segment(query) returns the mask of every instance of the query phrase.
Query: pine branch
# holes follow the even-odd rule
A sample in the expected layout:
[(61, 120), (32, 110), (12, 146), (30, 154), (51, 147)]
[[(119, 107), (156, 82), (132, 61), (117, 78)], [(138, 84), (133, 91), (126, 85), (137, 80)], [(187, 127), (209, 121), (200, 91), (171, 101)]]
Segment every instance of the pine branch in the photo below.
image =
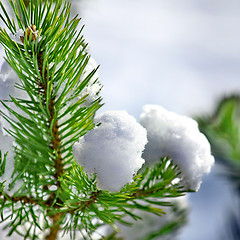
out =
[[(76, 17), (70, 22), (70, 4), (65, 4), (62, 9), (62, 1), (58, 1), (52, 12), (53, 1), (42, 6), (40, 1), (30, 1), (28, 13), (22, 0), (15, 4), (10, 0), (19, 27), (24, 30), (24, 35), (19, 37), (22, 44), (17, 44), (11, 39), (6, 31), (1, 28), (0, 42), (5, 46), (8, 62), (17, 73), (22, 82), (20, 88), (26, 91), (30, 100), (10, 98), (18, 110), (12, 109), (5, 103), (1, 102), (15, 118), (14, 120), (2, 111), (2, 116), (11, 124), (12, 129), (7, 132), (14, 137), (16, 142), (21, 147), (16, 149), (16, 175), (12, 185), (20, 178), (26, 183), (20, 188), (31, 193), (34, 197), (28, 197), (20, 190), (16, 196), (5, 195), (4, 199), (14, 202), (28, 203), (45, 207), (52, 222), (48, 239), (55, 239), (60, 228), (60, 220), (63, 213), (49, 214), (53, 208), (58, 209), (62, 201), (58, 196), (61, 189), (59, 179), (71, 164), (73, 158), (71, 146), (80, 136), (93, 127), (92, 119), (96, 111), (100, 106), (100, 98), (88, 107), (81, 107), (86, 96), (73, 104), (68, 103), (85, 88), (95, 74), (95, 70), (79, 83), (79, 79), (83, 73), (89, 58), (85, 50), (86, 46), (81, 35), (81, 30), (78, 34), (76, 29), (79, 21)], [(12, 33), (16, 33), (15, 23), (9, 17), (2, 4), (0, 5), (7, 20), (1, 15), (6, 25)], [(50, 192), (49, 188), (56, 186), (57, 190)], [(33, 167), (38, 163), (44, 163), (38, 167)], [(25, 113), (23, 117), (19, 110)], [(42, 194), (37, 193), (42, 188)], [(64, 90), (60, 89), (64, 83)], [(38, 195), (40, 199), (35, 200)], [(77, 125), (75, 120), (79, 120)]]
[(92, 193), (92, 194), (89, 200), (87, 201), (82, 201), (76, 204), (78, 205), (76, 207), (69, 210), (68, 208), (67, 213), (74, 214), (75, 211), (81, 211), (79, 212), (87, 210), (90, 206), (96, 202), (98, 197), (101, 192), (100, 189), (99, 191)]
[(4, 197), (2, 198), (5, 202), (9, 201), (13, 203), (21, 202), (22, 203), (35, 205), (39, 205), (39, 202), (38, 201), (33, 199), (34, 198), (30, 198), (25, 196), (20, 197), (18, 196), (11, 196), (6, 193), (4, 193), (0, 192), (0, 197)]
[[(110, 193), (107, 191), (99, 191), (96, 186), (95, 178), (90, 178), (84, 173), (82, 168), (75, 164), (68, 174), (60, 179), (64, 194), (59, 198), (64, 199), (69, 199), (66, 201), (63, 200), (64, 204), (60, 205), (60, 211), (71, 214), (70, 218), (73, 221), (69, 221), (69, 218), (63, 220), (63, 228), (67, 231), (74, 231), (77, 227), (82, 228), (89, 232), (88, 225), (84, 226), (85, 223), (90, 223), (92, 219), (97, 217), (106, 224), (113, 225), (115, 221), (126, 223), (123, 219), (124, 216), (129, 215), (135, 220), (139, 219), (139, 217), (131, 212), (134, 209), (141, 209), (139, 210), (150, 212), (160, 216), (165, 213), (160, 208), (164, 206), (172, 206), (172, 203), (163, 199), (181, 196), (183, 196), (185, 192), (181, 185), (172, 183), (178, 178), (179, 170), (172, 163), (170, 159), (165, 158), (153, 167), (145, 169), (145, 170), (142, 174), (135, 177), (135, 181), (125, 186), (120, 192)], [(79, 215), (81, 218), (81, 223), (72, 226), (71, 222), (77, 221)], [(92, 187), (89, 189), (80, 183), (80, 179)], [(90, 189), (93, 189), (93, 194), (88, 198)]]
[(49, 217), (52, 219), (52, 226), (50, 228), (50, 232), (48, 236), (47, 235), (45, 239), (48, 240), (53, 240), (57, 239), (57, 236), (60, 229), (60, 221), (62, 217), (63, 214), (61, 213), (57, 213), (52, 216)]
[[(53, 95), (53, 89), (49, 90), (49, 83), (51, 83), (51, 79), (48, 75), (48, 68), (43, 69), (44, 61), (43, 59), (44, 51), (41, 51), (37, 56), (38, 67), (40, 75), (43, 76), (43, 82), (39, 82), (39, 89), (43, 94), (43, 100), (42, 104), (47, 108), (47, 112), (49, 112), (49, 116), (47, 121), (47, 125), (49, 128), (50, 132), (53, 137), (50, 144), (50, 149), (51, 147), (52, 151), (56, 153), (57, 157), (56, 159), (53, 159), (55, 169), (55, 173), (54, 176), (57, 182), (56, 184), (59, 188), (60, 187), (58, 179), (63, 173), (63, 161), (61, 151), (61, 140), (59, 132), (59, 125), (57, 120), (56, 119), (54, 110), (55, 108), (55, 99)], [(47, 102), (49, 102), (47, 107), (46, 106)]]
[[(101, 98), (97, 97), (92, 103), (86, 104), (87, 94), (83, 94), (85, 89), (90, 85), (94, 85), (98, 80), (94, 78), (97, 68), (85, 75), (85, 71), (88, 65), (90, 57), (86, 50), (87, 46), (82, 35), (82, 29), (78, 32), (78, 26), (80, 19), (76, 17), (70, 20), (70, 4), (63, 1), (46, 1), (43, 5), (40, 0), (31, 0), (27, 9), (22, 0), (16, 2), (10, 1), (16, 21), (10, 19), (1, 2), (0, 6), (3, 10), (3, 15), (0, 15), (10, 32), (14, 35), (19, 27), (24, 33), (15, 41), (5, 29), (0, 29), (0, 42), (5, 48), (8, 63), (18, 75), (19, 79), (18, 89), (26, 93), (26, 98), (10, 96), (10, 102), (2, 101), (5, 110), (1, 112), (2, 117), (10, 123), (11, 128), (5, 131), (15, 139), (15, 168), (10, 188), (14, 187), (16, 182), (21, 180), (23, 185), (11, 195), (4, 192), (3, 186), (0, 194), (2, 202), (1, 212), (6, 209), (11, 211), (12, 220), (10, 233), (18, 232), (17, 228), (31, 223), (23, 235), (25, 239), (38, 239), (36, 228), (43, 232), (48, 229), (50, 232), (45, 240), (56, 240), (60, 231), (68, 232), (85, 231), (89, 238), (99, 225), (107, 224), (114, 226), (115, 222), (126, 223), (124, 216), (131, 216), (134, 220), (141, 219), (131, 210), (138, 209), (159, 215), (163, 215), (162, 206), (171, 206), (170, 202), (158, 199), (182, 196), (185, 192), (180, 184), (174, 182), (179, 176), (179, 171), (168, 158), (161, 159), (159, 163), (152, 167), (146, 169), (134, 178), (133, 182), (126, 185), (118, 192), (111, 192), (98, 189), (96, 176), (87, 174), (82, 166), (74, 161), (73, 146), (86, 132), (92, 130), (95, 126), (93, 119), (97, 110), (101, 107)], [(1, 174), (4, 173), (5, 157), (3, 163), (1, 160)], [(43, 225), (39, 224), (40, 215), (44, 216)], [(98, 223), (94, 224), (94, 219), (98, 219)]]

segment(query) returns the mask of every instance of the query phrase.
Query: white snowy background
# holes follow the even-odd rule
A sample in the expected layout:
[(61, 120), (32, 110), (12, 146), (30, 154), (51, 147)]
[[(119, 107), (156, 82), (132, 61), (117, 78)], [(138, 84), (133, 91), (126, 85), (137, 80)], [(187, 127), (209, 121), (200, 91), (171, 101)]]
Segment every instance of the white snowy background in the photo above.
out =
[[(152, 0), (145, 1), (140, 0), (93, 0), (81, 5), (85, 9), (80, 9), (85, 26), (85, 36), (89, 44), (93, 58), (100, 64), (100, 76), (104, 86), (103, 96), (106, 104), (102, 110), (126, 110), (139, 119), (143, 104), (159, 104), (172, 111), (190, 116), (210, 112), (219, 98), (226, 94), (240, 91), (240, 2), (236, 0)], [(204, 177), (199, 193), (190, 194), (189, 198), (191, 209), (188, 225), (180, 231), (178, 240), (217, 240), (224, 236), (228, 209), (236, 206), (236, 199), (233, 193), (233, 187), (220, 174), (219, 167), (215, 166), (210, 175)]]
[[(101, 110), (126, 110), (138, 119), (144, 104), (159, 104), (172, 111), (188, 115), (199, 114), (211, 111), (216, 100), (225, 94), (233, 92), (240, 92), (240, 84), (239, 80), (240, 72), (240, 0), (150, 0), (146, 1), (140, 0), (85, 0), (77, 9), (78, 1), (74, 1), (74, 8), (83, 18), (82, 22), (86, 25), (84, 33), (93, 57), (100, 65), (100, 79), (104, 86), (103, 94), (105, 105)], [(219, 168), (215, 167), (211, 173), (204, 178), (199, 192), (191, 194), (189, 198), (192, 210), (189, 217), (189, 224), (182, 229), (178, 240), (217, 240), (226, 223), (226, 214), (229, 207), (234, 206), (236, 200), (229, 182), (219, 176)], [(0, 63), (1, 65), (3, 52), (1, 47)]]

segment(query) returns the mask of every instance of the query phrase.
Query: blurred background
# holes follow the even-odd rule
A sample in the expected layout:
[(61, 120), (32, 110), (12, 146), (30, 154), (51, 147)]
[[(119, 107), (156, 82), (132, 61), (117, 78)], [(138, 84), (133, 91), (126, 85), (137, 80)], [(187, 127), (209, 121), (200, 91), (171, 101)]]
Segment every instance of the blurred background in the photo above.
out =
[[(100, 65), (100, 81), (105, 85), (102, 93), (105, 104), (100, 111), (113, 110), (126, 110), (139, 119), (143, 104), (158, 104), (172, 111), (201, 119), (200, 126), (214, 146), (214, 151), (216, 158), (216, 163), (211, 173), (204, 177), (202, 185), (198, 193), (189, 194), (190, 213), (186, 225), (180, 229), (176, 239), (181, 240), (220, 240), (240, 239), (239, 182), (240, 169), (236, 160), (232, 165), (231, 151), (236, 147), (226, 149), (227, 153), (224, 157), (217, 150), (227, 143), (221, 141), (221, 145), (215, 144), (217, 128), (208, 135), (212, 118), (218, 113), (215, 109), (222, 98), (234, 93), (236, 96), (240, 91), (240, 1), (236, 0), (145, 0), (73, 0), (73, 15), (78, 13), (82, 19), (82, 24), (85, 24), (84, 34), (89, 46), (91, 55)], [(234, 110), (230, 116), (234, 121), (227, 124), (234, 124), (238, 125), (239, 115)], [(1, 47), (0, 65), (2, 61), (3, 52)], [(233, 177), (233, 169), (238, 170)], [(231, 133), (227, 139), (231, 139)], [(237, 135), (239, 130), (234, 131)]]
[[(159, 104), (172, 111), (190, 116), (204, 116), (211, 115), (221, 99), (231, 93), (240, 93), (240, 2), (236, 0), (181, 0), (150, 0), (146, 1), (140, 0), (93, 0), (80, 3), (78, 9), (85, 25), (85, 38), (89, 43), (91, 55), (100, 65), (100, 78), (104, 85), (103, 95), (105, 104), (101, 111), (113, 109), (124, 109), (139, 119), (143, 104)], [(188, 223), (179, 232), (176, 238), (180, 240), (221, 240), (240, 239), (239, 229), (240, 221), (239, 197), (235, 182), (229, 175), (230, 170), (226, 168), (226, 164), (216, 159), (217, 163), (211, 173), (203, 179), (203, 183), (198, 193), (189, 194), (190, 213), (188, 217)]]

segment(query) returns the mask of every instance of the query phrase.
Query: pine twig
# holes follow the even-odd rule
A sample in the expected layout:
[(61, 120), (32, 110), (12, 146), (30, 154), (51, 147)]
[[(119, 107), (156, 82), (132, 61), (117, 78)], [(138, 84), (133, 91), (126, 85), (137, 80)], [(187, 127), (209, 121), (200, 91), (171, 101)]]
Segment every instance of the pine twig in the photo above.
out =
[(10, 201), (14, 203), (21, 202), (26, 204), (39, 205), (39, 201), (29, 197), (25, 196), (20, 197), (16, 196), (10, 196), (9, 194), (0, 192), (0, 196), (3, 197), (4, 201)]

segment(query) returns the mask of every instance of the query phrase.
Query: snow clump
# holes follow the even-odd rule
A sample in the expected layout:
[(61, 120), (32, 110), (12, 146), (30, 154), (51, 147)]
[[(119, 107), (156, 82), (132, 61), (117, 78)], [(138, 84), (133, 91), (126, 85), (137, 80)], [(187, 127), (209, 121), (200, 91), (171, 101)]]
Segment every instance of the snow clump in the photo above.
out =
[(188, 189), (198, 191), (203, 174), (209, 173), (211, 168), (214, 163), (214, 158), (211, 154), (210, 145), (205, 136), (201, 133), (199, 131), (197, 122), (189, 117), (181, 116), (175, 113), (168, 111), (161, 106), (153, 105), (145, 105), (143, 108), (143, 112), (140, 118), (140, 124), (147, 129), (148, 143), (143, 155), (143, 156), (147, 163), (152, 163), (160, 159), (160, 157), (169, 156), (173, 161), (180, 168), (181, 172), (182, 184)]
[(126, 184), (132, 181), (133, 175), (141, 168), (144, 163), (144, 159), (141, 158), (142, 152), (147, 142), (147, 134), (145, 129), (140, 124), (136, 122), (135, 118), (124, 111), (107, 111), (107, 112), (100, 114), (95, 117), (95, 124), (101, 124), (80, 138), (78, 142), (74, 144), (73, 149), (74, 156), (85, 169), (89, 173), (96, 173), (99, 189), (105, 189), (113, 192), (118, 191)]

